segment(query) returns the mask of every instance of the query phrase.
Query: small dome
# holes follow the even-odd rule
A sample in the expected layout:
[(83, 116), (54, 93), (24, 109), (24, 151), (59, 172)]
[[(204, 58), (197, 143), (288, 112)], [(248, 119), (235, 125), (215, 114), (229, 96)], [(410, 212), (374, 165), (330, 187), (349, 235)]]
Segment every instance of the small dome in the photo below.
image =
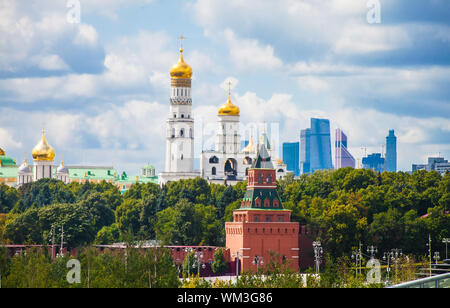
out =
[(54, 150), (48, 143), (45, 136), (45, 132), (43, 129), (41, 139), (37, 145), (33, 148), (32, 153), (33, 159), (37, 161), (53, 161), (53, 160), (55, 156), (55, 152)]
[(59, 173), (61, 173), (68, 174), (69, 172), (68, 168), (65, 166), (64, 165), (63, 161), (61, 161), (61, 163), (59, 167), (58, 167), (56, 172)]
[(3, 149), (0, 148), (0, 156), (2, 156), (6, 155)]
[(22, 164), (18, 169), (18, 173), (21, 174), (25, 174), (32, 173), (32, 171), (26, 160), (24, 160)]
[(239, 116), (240, 112), (239, 108), (231, 102), (231, 81), (229, 84), (228, 97), (228, 99), (226, 103), (224, 104), (219, 108), (218, 115), (226, 115)]

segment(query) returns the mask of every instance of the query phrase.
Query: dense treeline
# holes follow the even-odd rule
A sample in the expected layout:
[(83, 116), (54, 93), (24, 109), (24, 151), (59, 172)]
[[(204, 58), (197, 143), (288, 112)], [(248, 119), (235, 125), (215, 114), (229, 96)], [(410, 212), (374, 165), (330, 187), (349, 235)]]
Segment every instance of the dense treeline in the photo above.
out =
[[(104, 182), (99, 184), (85, 183), (73, 183), (66, 185), (54, 179), (45, 179), (14, 189), (0, 184), (0, 240), (16, 244), (49, 244), (53, 237), (59, 238), (62, 224), (64, 226), (65, 242), (72, 247), (79, 247), (90, 244), (106, 244), (122, 241), (124, 237), (140, 240), (159, 239), (165, 244), (184, 245), (225, 245), (224, 222), (232, 220), (232, 211), (239, 207), (246, 188), (246, 182), (242, 182), (233, 187), (208, 183), (205, 179), (198, 178), (168, 183), (162, 188), (154, 184), (136, 184), (122, 195), (114, 185)], [(360, 241), (366, 245), (376, 245), (379, 251), (387, 251), (393, 248), (401, 248), (406, 253), (425, 255), (429, 233), (432, 239), (433, 250), (443, 250), (442, 238), (450, 236), (450, 217), (448, 213), (450, 205), (450, 173), (442, 176), (436, 172), (417, 171), (413, 175), (404, 172), (378, 174), (370, 170), (344, 168), (334, 171), (318, 171), (311, 175), (304, 175), (295, 180), (290, 176), (278, 182), (278, 188), (284, 207), (292, 210), (292, 220), (313, 227), (327, 252), (334, 257), (350, 254), (353, 247), (357, 246)]]

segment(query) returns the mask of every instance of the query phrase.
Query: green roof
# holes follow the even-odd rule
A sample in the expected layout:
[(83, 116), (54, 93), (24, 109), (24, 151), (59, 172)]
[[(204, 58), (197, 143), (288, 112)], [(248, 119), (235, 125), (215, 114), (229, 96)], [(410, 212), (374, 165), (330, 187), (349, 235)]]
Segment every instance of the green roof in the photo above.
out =
[(103, 180), (115, 180), (117, 177), (117, 171), (112, 167), (84, 167), (82, 166), (78, 167), (68, 166), (69, 172), (69, 179), (85, 179), (90, 180), (88, 179)]
[(18, 167), (14, 167), (16, 166), (12, 167), (0, 167), (0, 178), (13, 178), (17, 177), (18, 171)]
[(6, 155), (0, 155), (0, 166), (5, 167), (10, 166), (12, 167), (16, 167), (16, 160), (11, 157), (10, 157)]

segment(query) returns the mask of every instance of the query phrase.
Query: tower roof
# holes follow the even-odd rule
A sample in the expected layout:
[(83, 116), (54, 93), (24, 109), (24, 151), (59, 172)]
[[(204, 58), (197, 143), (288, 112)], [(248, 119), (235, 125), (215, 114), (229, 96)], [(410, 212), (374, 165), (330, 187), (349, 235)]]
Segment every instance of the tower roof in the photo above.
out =
[(265, 169), (274, 169), (271, 159), (265, 144), (259, 144), (257, 148), (257, 157), (254, 161), (252, 165), (252, 168)]
[(42, 130), (42, 134), (41, 139), (35, 147), (33, 148), (32, 153), (33, 159), (39, 161), (53, 161), (53, 160), (55, 156), (55, 152), (53, 148), (49, 145), (46, 139), (44, 130)]
[(239, 116), (240, 112), (239, 108), (231, 102), (231, 82), (229, 82), (228, 98), (227, 102), (220, 107), (218, 113), (220, 115), (226, 115)]
[(180, 55), (178, 62), (174, 65), (172, 67), (170, 71), (170, 74), (172, 78), (176, 78), (189, 79), (192, 77), (192, 68), (184, 61), (183, 54), (183, 47), (182, 43), (184, 38), (185, 37), (181, 36), (180, 39), (181, 40)]

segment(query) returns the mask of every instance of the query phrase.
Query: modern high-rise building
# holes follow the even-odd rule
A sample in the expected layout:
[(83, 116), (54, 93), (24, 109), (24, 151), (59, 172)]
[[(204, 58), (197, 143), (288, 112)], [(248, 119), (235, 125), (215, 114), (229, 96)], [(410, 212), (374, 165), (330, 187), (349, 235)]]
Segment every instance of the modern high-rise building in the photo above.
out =
[(347, 136), (338, 128), (335, 132), (335, 169), (350, 167), (355, 168), (355, 160), (348, 150), (347, 145)]
[(299, 176), (300, 174), (299, 154), (299, 150), (300, 146), (299, 142), (294, 142), (296, 143), (283, 143), (283, 160), (284, 162), (287, 166), (287, 170), (294, 173), (295, 176)]
[(450, 171), (450, 162), (442, 157), (429, 157), (428, 159), (428, 163), (426, 164), (413, 164), (412, 167), (412, 172), (414, 172), (418, 170), (424, 170), (429, 171), (434, 170), (442, 174), (443, 176), (449, 169)]
[(386, 138), (386, 156), (385, 154), (386, 171), (392, 172), (396, 172), (397, 170), (397, 139), (394, 133), (394, 130), (389, 130), (389, 134)]
[(369, 169), (373, 170), (377, 172), (381, 172), (385, 171), (385, 160), (382, 156), (381, 153), (372, 153), (374, 154), (370, 154), (362, 159), (363, 168), (365, 169)]
[(306, 130), (301, 130), (300, 135), (300, 173), (302, 174), (311, 172), (310, 165), (310, 140), (311, 130), (309, 129), (304, 129)]
[(333, 167), (332, 163), (330, 129), (330, 123), (328, 119), (323, 119), (311, 118), (311, 127), (301, 131), (300, 140), (300, 163), (301, 173), (313, 172), (317, 170), (332, 169)]

